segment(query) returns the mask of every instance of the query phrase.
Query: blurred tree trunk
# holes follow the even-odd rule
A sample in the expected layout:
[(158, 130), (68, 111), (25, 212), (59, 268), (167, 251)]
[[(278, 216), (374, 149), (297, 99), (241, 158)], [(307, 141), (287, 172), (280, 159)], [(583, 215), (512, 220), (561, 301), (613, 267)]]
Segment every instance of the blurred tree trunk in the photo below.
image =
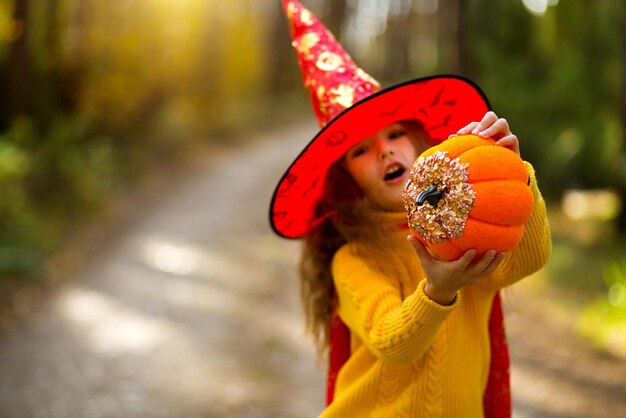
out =
[(9, 50), (7, 86), (9, 107), (9, 117), (12, 119), (21, 114), (29, 114), (31, 111), (31, 107), (29, 87), (30, 71), (30, 63), (28, 47), (28, 17), (30, 2), (29, 0), (15, 0), (13, 12), (14, 31)]
[(61, 54), (61, 31), (62, 23), (60, 18), (61, 13), (59, 0), (48, 0), (50, 13), (48, 31), (51, 38), (50, 46), (55, 49), (55, 55), (57, 63), (52, 70), (56, 71), (56, 75), (59, 85), (55, 90), (57, 103), (62, 109), (68, 112), (73, 111), (78, 107), (80, 86), (85, 79), (90, 63), (89, 44), (90, 40), (89, 31), (90, 25), (93, 25), (93, 3), (89, 1), (78, 1), (72, 8), (72, 16), (67, 23), (72, 27), (76, 39), (73, 43), (74, 47), (68, 54), (67, 58), (60, 66), (58, 58)]
[(469, 48), (469, 29), (467, 20), (469, 12), (469, 0), (440, 0), (439, 5), (439, 37), (440, 59), (440, 69), (445, 72), (451, 72), (470, 76), (473, 72), (473, 68), (471, 56)]
[(341, 41), (343, 34), (343, 30), (346, 18), (347, 2), (346, 0), (329, 0), (329, 10), (328, 17), (324, 23), (333, 34)]
[(458, 24), (457, 37), (459, 70), (460, 74), (467, 76), (471, 78), (475, 76), (471, 48), (471, 41), (470, 37), (471, 29), (469, 26), (471, 22), (469, 6), (470, 0), (458, 0)]
[(622, 143), (622, 154), (618, 169), (617, 190), (621, 199), (622, 207), (621, 212), (618, 218), (618, 228), (622, 235), (626, 236), (626, 6), (622, 4), (618, 6), (621, 17), (620, 31), (621, 45), (621, 92), (619, 100), (619, 116), (621, 125)]
[(409, 71), (410, 61), (410, 50), (412, 30), (411, 19), (413, 14), (407, 11), (406, 13), (395, 16), (389, 17), (387, 28), (385, 35), (386, 36), (385, 61), (384, 67), (385, 71), (383, 75), (386, 80), (399, 81), (398, 79), (406, 76)]
[(64, 22), (62, 18), (62, 8), (60, 0), (47, 0), (46, 9), (46, 36), (45, 40), (46, 58), (46, 85), (49, 95), (49, 103), (57, 110), (67, 113), (74, 111), (77, 106), (78, 87), (88, 61), (85, 53), (88, 46), (83, 38), (87, 30), (89, 9), (89, 1), (80, 1), (77, 6), (75, 26), (77, 32), (81, 34), (78, 49), (80, 56), (73, 60), (63, 59), (63, 48), (61, 37)]
[(73, 17), (71, 24), (75, 29), (76, 34), (80, 34), (74, 42), (75, 46), (70, 56), (71, 66), (77, 66), (82, 62), (88, 59), (88, 52), (89, 47), (88, 42), (89, 38), (87, 34), (89, 26), (92, 22), (92, 9), (91, 2), (87, 1), (80, 1), (75, 4), (73, 12)]
[(44, 7), (44, 31), (45, 35), (40, 53), (43, 57), (42, 64), (42, 74), (38, 74), (37, 103), (35, 103), (35, 111), (43, 124), (48, 124), (52, 122), (53, 116), (59, 106), (59, 102), (60, 92), (62, 88), (60, 79), (62, 70), (59, 68), (60, 42), (60, 33), (61, 27), (59, 11), (59, 0), (46, 0)]
[(266, 42), (267, 48), (266, 52), (267, 60), (266, 77), (268, 90), (270, 94), (280, 94), (292, 89), (302, 89), (301, 86), (296, 56), (291, 44), (292, 40), (287, 19), (279, 2), (276, 2), (270, 21), (268, 30), (269, 36), (269, 42)]
[(438, 25), (436, 17), (436, 10), (424, 9), (424, 6), (412, 7), (411, 14), (409, 21), (411, 25), (411, 45), (409, 49), (410, 55), (410, 68), (414, 76), (425, 76), (437, 72), (438, 68), (438, 49), (437, 45), (438, 31)]
[(46, 52), (52, 59), (57, 54), (60, 46), (60, 29), (61, 25), (59, 11), (59, 0), (47, 0), (46, 3), (46, 34), (44, 42), (45, 42)]
[(460, 64), (459, 53), (458, 36), (459, 27), (458, 23), (459, 15), (459, 0), (439, 0), (438, 18), (439, 57), (440, 55), (439, 64), (440, 71), (445, 72), (458, 73)]

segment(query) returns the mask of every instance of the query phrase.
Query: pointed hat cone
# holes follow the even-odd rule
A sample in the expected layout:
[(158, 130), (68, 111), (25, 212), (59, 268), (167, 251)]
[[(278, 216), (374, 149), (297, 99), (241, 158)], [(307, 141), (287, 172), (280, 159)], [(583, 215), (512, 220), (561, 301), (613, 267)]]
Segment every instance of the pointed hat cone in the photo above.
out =
[(323, 127), (337, 115), (357, 102), (381, 89), (379, 83), (357, 66), (352, 59), (330, 32), (312, 13), (295, 0), (283, 0), (282, 3), (287, 17), (290, 23), (290, 28), (293, 40), (292, 44), (296, 51), (299, 64), (303, 74), (304, 84), (308, 91), (319, 125)]

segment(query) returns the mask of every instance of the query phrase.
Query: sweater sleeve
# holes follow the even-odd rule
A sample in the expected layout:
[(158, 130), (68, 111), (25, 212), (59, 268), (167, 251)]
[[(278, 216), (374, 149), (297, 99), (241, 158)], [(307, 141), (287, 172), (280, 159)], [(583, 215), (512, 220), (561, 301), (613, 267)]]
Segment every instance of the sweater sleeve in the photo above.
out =
[(401, 363), (413, 362), (421, 357), (430, 345), (441, 325), (458, 304), (460, 297), (459, 293), (451, 306), (442, 306), (429, 299), (424, 292), (425, 278), (419, 285), (413, 294), (402, 300), (399, 288), (382, 272), (366, 260), (356, 255), (349, 244), (340, 249), (334, 257), (332, 269), (334, 281), (339, 298), (338, 314), (351, 331), (359, 337), (374, 355), (386, 361)]
[(525, 223), (525, 229), (523, 237), (516, 247), (512, 250), (487, 282), (487, 286), (497, 289), (510, 285), (535, 272), (544, 266), (551, 252), (551, 237), (546, 208), (544, 200), (538, 188), (534, 168), (526, 162), (529, 178), (529, 185), (534, 197), (534, 207), (530, 217)]

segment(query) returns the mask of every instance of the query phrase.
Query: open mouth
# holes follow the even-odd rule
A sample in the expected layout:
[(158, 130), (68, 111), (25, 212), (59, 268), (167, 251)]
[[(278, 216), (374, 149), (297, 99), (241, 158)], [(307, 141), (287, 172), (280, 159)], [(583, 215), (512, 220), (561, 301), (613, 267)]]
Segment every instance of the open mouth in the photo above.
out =
[(400, 165), (391, 165), (387, 170), (384, 176), (384, 181), (389, 181), (394, 180), (402, 176), (406, 171), (406, 169)]

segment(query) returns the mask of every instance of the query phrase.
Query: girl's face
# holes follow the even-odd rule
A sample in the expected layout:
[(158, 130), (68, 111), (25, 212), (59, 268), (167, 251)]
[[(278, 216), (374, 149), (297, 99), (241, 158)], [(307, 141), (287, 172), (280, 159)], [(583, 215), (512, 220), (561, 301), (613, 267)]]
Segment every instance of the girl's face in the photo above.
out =
[(348, 172), (357, 184), (363, 191), (367, 199), (377, 208), (386, 211), (398, 211), (403, 210), (402, 192), (407, 181), (410, 169), (418, 156), (429, 147), (424, 137), (414, 130), (410, 130), (401, 123), (394, 123), (384, 128), (377, 133), (353, 146), (344, 156), (344, 165)]

